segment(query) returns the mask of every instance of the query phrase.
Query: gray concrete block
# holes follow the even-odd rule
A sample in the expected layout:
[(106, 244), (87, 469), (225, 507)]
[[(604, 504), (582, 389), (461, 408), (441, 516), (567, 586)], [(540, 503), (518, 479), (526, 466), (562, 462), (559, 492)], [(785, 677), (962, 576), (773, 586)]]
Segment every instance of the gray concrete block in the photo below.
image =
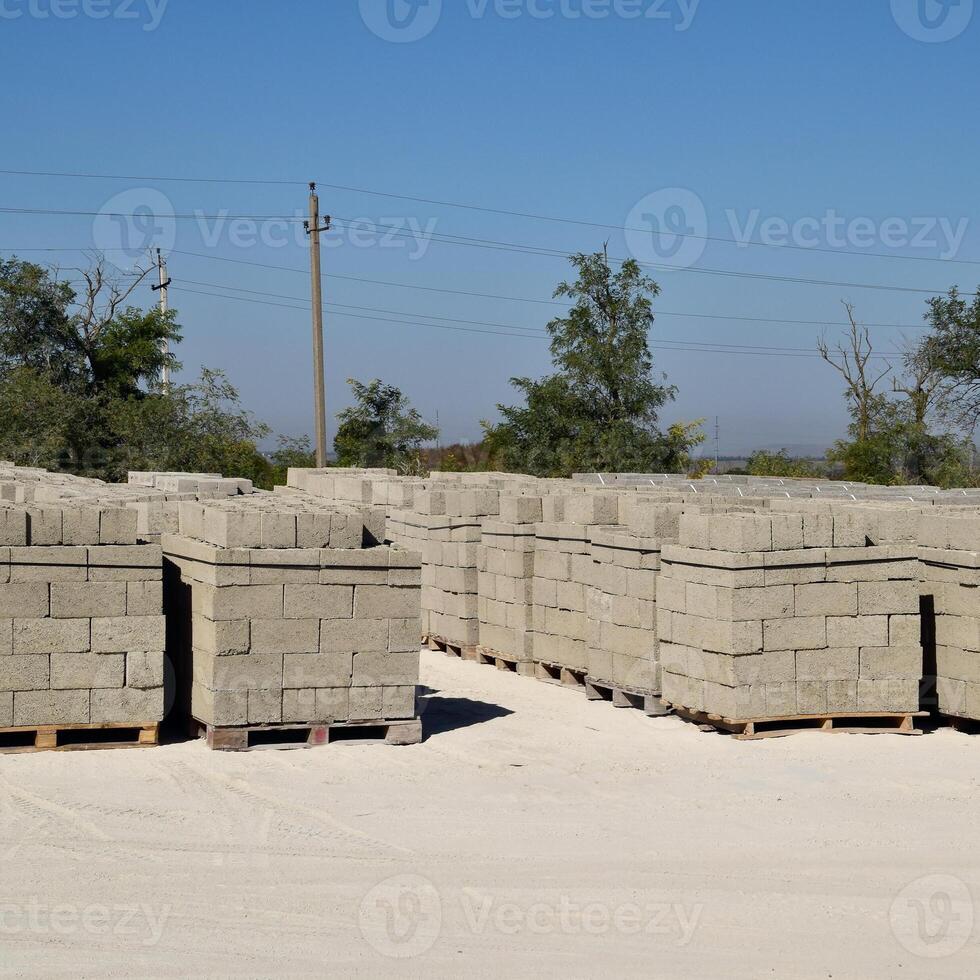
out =
[(90, 724), (90, 691), (46, 691), (18, 692), (14, 694), (13, 707), (13, 726), (18, 727), (26, 727), (50, 725)]
[(125, 655), (119, 654), (75, 653), (52, 654), (50, 658), (50, 689), (55, 690), (74, 690), (108, 688), (122, 688), (125, 683)]
[(353, 653), (349, 651), (332, 651), (315, 654), (287, 654), (283, 657), (282, 674), (282, 684), (285, 689), (350, 687), (353, 668)]
[(123, 617), (127, 615), (127, 584), (123, 582), (95, 583), (85, 582), (53, 582), (50, 587), (50, 614), (52, 618), (63, 619), (101, 617)]
[(0, 692), (44, 690), (49, 689), (49, 657), (45, 655), (15, 655), (0, 657)]
[(93, 618), (91, 622), (91, 648), (93, 652), (102, 653), (152, 652), (166, 649), (165, 618), (161, 616), (123, 616), (119, 617)]
[(90, 651), (90, 619), (57, 620), (45, 619), (14, 619), (13, 624), (13, 651), (15, 655), (63, 653), (78, 653)]
[(160, 687), (147, 690), (124, 688), (108, 690), (92, 690), (91, 695), (91, 723), (142, 724), (156, 723), (163, 720), (165, 703), (164, 687)]

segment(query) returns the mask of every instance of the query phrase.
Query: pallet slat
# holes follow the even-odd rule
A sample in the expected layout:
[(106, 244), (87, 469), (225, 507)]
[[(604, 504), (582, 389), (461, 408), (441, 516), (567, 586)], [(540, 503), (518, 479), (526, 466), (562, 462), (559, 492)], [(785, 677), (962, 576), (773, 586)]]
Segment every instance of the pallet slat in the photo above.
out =
[(380, 720), (363, 722), (240, 726), (218, 727), (192, 719), (192, 734), (206, 739), (209, 748), (216, 751), (252, 751), (264, 749), (284, 749), (312, 748), (343, 741), (379, 743), (391, 745), (412, 745), (422, 742), (422, 726), (420, 718), (395, 721)]
[(10, 727), (0, 727), (0, 754), (22, 754), (45, 751), (89, 751), (115, 749), (151, 747), (159, 744), (159, 723), (134, 724), (114, 723), (110, 724), (83, 724)]
[(803, 732), (815, 732), (827, 734), (896, 734), (914, 737), (923, 733), (915, 728), (915, 718), (928, 717), (928, 712), (859, 712), (800, 715), (742, 720), (731, 720), (673, 704), (673, 711), (683, 719), (706, 728), (726, 732), (737, 740), (758, 740), (769, 738), (786, 737)]
[(637, 689), (624, 688), (600, 681), (588, 675), (585, 679), (586, 696), (590, 700), (604, 700), (620, 708), (630, 708), (641, 710), (650, 717), (660, 717), (671, 713), (671, 709), (661, 700), (660, 696), (651, 692)]

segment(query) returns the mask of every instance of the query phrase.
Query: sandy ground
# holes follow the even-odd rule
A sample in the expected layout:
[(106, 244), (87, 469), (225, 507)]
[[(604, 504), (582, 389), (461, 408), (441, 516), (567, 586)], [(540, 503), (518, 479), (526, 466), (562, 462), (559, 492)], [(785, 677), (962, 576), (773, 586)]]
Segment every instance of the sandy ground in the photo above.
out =
[(409, 748), (341, 744), (319, 750), (216, 755), (197, 742), (146, 750), (0, 757), (0, 970), (5, 975), (58, 976), (580, 976), (840, 978), (960, 978), (980, 975), (980, 794), (980, 738), (943, 731), (922, 738), (807, 735), (742, 744), (669, 718), (654, 720), (527, 679), (424, 652), (426, 742)]

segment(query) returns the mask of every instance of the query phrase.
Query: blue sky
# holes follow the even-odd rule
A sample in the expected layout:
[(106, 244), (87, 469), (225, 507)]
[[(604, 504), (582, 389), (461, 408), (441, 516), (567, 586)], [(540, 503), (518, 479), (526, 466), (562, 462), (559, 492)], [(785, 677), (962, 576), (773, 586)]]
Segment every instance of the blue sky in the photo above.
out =
[[(294, 183), (218, 183), (0, 175), (0, 207), (99, 213), (73, 215), (1, 214), (0, 250), (68, 268), (80, 262), (79, 248), (135, 246), (159, 240), (171, 250), (172, 299), (184, 328), (182, 380), (204, 365), (226, 368), (248, 407), (282, 433), (311, 432), (307, 250), (296, 224), (169, 219), (169, 214), (296, 217), (307, 206), (306, 180), (320, 181), (322, 210), (342, 218), (324, 253), (329, 415), (348, 403), (346, 377), (381, 378), (402, 388), (429, 419), (439, 415), (445, 441), (479, 436), (479, 422), (510, 398), (509, 377), (547, 373), (548, 351), (538, 332), (560, 307), (545, 303), (568, 270), (562, 254), (608, 246), (614, 258), (634, 253), (663, 287), (653, 339), (657, 364), (680, 390), (663, 421), (720, 416), (722, 453), (762, 446), (824, 445), (843, 434), (847, 421), (838, 377), (812, 353), (821, 326), (790, 321), (842, 322), (845, 298), (872, 327), (876, 348), (886, 354), (917, 333), (929, 292), (980, 284), (980, 223), (976, 126), (980, 16), (969, 0), (945, 9), (937, 0), (442, 0), (415, 7), (404, 0), (207, 0), (0, 0), (0, 100), (7, 133), (0, 169), (163, 177), (268, 179)], [(593, 226), (526, 218), (368, 194), (363, 190), (590, 222)], [(507, 244), (521, 249), (445, 244), (439, 235)], [(157, 216), (148, 223), (105, 216), (148, 209)]]

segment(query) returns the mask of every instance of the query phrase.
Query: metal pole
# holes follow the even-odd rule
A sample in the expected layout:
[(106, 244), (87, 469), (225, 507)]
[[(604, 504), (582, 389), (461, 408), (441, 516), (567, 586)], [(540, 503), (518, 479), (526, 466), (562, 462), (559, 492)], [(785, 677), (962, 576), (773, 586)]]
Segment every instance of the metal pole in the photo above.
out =
[[(172, 281), (167, 274), (167, 265), (160, 249), (157, 248), (158, 285), (152, 288), (160, 293), (160, 310), (162, 314), (166, 314), (168, 310), (168, 288)], [(169, 361), (165, 361), (161, 369), (161, 383), (164, 388), (168, 388), (170, 384), (170, 370)], [(161, 351), (165, 355), (169, 355), (169, 343), (167, 339), (163, 339), (160, 344)]]
[(326, 419), (322, 306), (321, 264), (320, 253), (320, 232), (329, 229), (330, 221), (328, 217), (325, 228), (320, 225), (319, 203), (315, 183), (310, 182), (310, 219), (306, 226), (311, 239), (312, 317), (313, 341), (315, 421), (316, 443), (316, 464), (318, 468), (325, 467), (327, 462), (326, 435)]

